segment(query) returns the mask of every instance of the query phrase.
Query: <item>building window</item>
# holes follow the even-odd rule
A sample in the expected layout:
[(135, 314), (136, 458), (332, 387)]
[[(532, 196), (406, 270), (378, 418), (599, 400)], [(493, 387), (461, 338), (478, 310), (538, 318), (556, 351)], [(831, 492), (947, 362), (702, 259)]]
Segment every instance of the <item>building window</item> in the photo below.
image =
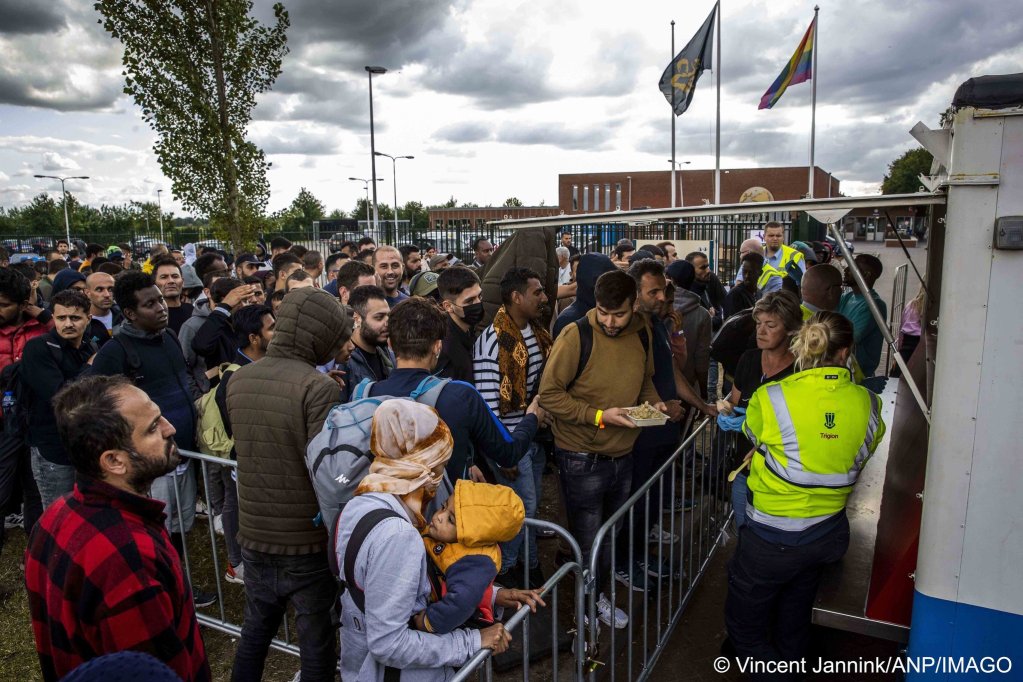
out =
[(622, 188), (621, 183), (615, 183), (615, 211), (621, 211), (622, 195)]
[(600, 211), (600, 184), (594, 184), (593, 187), (594, 197), (594, 201), (593, 208), (596, 213)]
[(578, 185), (573, 185), (572, 190), (572, 211), (579, 211), (578, 201), (579, 197), (578, 196)]
[(589, 212), (589, 186), (583, 186), (583, 212)]
[(605, 192), (604, 201), (604, 208), (605, 212), (609, 212), (611, 209), (611, 186), (608, 182), (604, 186), (604, 194)]

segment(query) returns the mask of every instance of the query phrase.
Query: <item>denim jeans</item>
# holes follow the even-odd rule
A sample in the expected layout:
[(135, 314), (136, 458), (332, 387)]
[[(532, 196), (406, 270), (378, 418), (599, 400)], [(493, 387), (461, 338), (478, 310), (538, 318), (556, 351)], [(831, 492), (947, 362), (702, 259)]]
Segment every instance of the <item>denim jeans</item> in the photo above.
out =
[[(508, 479), (497, 466), (492, 469), (497, 483), (511, 487), (521, 499), (525, 508), (526, 518), (537, 518), (545, 458), (544, 449), (538, 444), (534, 442), (517, 464), (519, 473), (515, 480)], [(538, 566), (539, 560), (535, 534), (524, 525), (519, 534), (509, 542), (501, 543), (502, 562), (501, 571), (509, 570), (517, 563), (524, 538), (528, 537), (529, 564), (531, 568)]]
[(50, 462), (42, 456), (38, 448), (31, 447), (31, 467), (40, 496), (43, 510), (47, 508), (57, 499), (73, 490), (75, 481), (75, 471), (72, 465), (63, 465)]
[[(840, 560), (847, 550), (849, 542), (849, 530), (847, 522), (842, 528), (806, 545), (790, 546), (770, 542), (760, 537), (747, 525), (740, 531), (738, 547), (728, 566), (728, 592), (725, 609), (725, 618), (728, 635), (740, 660), (748, 658), (760, 661), (784, 661), (800, 659), (806, 655), (810, 636), (812, 609), (823, 568), (828, 564)], [(785, 676), (759, 676), (754, 674), (752, 679), (786, 679)]]
[(301, 681), (306, 682), (333, 682), (338, 661), (336, 646), (337, 629), (332, 611), (337, 601), (337, 583), (330, 571), (326, 552), (295, 556), (273, 555), (242, 548), (246, 602), (242, 630), (235, 657), (232, 675), (233, 682), (245, 682), (262, 679), (266, 659), (270, 645), (290, 605), (295, 613), (301, 664)]
[[(555, 453), (560, 475), (560, 483), (568, 519), (569, 529), (578, 542), (583, 553), (584, 565), (589, 566), (595, 537), (602, 524), (629, 499), (632, 481), (632, 453), (613, 458), (608, 458), (559, 449)], [(610, 563), (611, 538), (609, 534), (604, 539), (597, 568), (596, 583), (598, 590), (604, 589)]]
[(232, 475), (236, 470), (229, 466), (218, 467), (224, 493), (221, 513), (225, 542), (227, 548), (228, 560), (234, 568), (243, 562), (240, 546), (237, 539), (239, 521), (238, 512), (237, 484)]

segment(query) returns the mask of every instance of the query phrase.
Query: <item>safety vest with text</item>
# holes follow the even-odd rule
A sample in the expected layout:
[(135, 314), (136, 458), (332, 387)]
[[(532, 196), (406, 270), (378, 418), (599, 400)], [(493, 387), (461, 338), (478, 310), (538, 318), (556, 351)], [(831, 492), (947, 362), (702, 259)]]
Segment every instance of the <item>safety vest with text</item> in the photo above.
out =
[(780, 381), (763, 385), (752, 395), (742, 430), (757, 450), (752, 459), (748, 484), (754, 500), (747, 508), (747, 515), (756, 522), (784, 531), (803, 531), (841, 511), (863, 467), (882, 439), (886, 429), (881, 416), (881, 400), (875, 393), (853, 383), (847, 368), (825, 367), (798, 372)]

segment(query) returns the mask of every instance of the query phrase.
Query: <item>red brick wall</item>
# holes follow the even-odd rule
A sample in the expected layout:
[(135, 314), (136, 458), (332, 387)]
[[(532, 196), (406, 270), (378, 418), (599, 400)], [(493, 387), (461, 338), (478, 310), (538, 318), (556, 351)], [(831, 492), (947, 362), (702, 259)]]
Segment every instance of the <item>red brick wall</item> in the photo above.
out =
[[(644, 207), (661, 208), (671, 207), (670, 184), (671, 172), (655, 171), (572, 174), (559, 174), (559, 206), (566, 214), (583, 213), (583, 186), (589, 186), (589, 212), (604, 212), (604, 185), (611, 184), (611, 210), (615, 210), (615, 185), (620, 182), (622, 189), (622, 210), (629, 210), (629, 175), (632, 180), (632, 209)], [(807, 167), (783, 167), (779, 168), (734, 169), (721, 170), (721, 203), (737, 203), (742, 192), (757, 185), (768, 189), (776, 200), (790, 200), (802, 198), (807, 192), (808, 176)], [(704, 199), (714, 202), (714, 169), (702, 170), (684, 170), (676, 173), (676, 184), (681, 174), (684, 206), (702, 205)], [(827, 198), (829, 175), (821, 169), (815, 168), (815, 196)], [(572, 211), (572, 186), (578, 186), (578, 211)], [(593, 188), (595, 184), (600, 186), (600, 208), (595, 210)], [(831, 177), (831, 197), (839, 194), (839, 180)]]

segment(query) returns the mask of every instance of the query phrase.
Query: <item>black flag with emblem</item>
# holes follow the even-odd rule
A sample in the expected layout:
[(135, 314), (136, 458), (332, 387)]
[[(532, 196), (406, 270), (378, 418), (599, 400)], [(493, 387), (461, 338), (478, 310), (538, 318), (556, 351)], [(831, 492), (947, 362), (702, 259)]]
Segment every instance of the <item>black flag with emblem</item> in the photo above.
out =
[(690, 41), (675, 57), (662, 74), (658, 87), (672, 107), (676, 116), (680, 115), (686, 111), (691, 103), (696, 83), (705, 68), (712, 68), (713, 33), (716, 9), (716, 5), (706, 20)]

